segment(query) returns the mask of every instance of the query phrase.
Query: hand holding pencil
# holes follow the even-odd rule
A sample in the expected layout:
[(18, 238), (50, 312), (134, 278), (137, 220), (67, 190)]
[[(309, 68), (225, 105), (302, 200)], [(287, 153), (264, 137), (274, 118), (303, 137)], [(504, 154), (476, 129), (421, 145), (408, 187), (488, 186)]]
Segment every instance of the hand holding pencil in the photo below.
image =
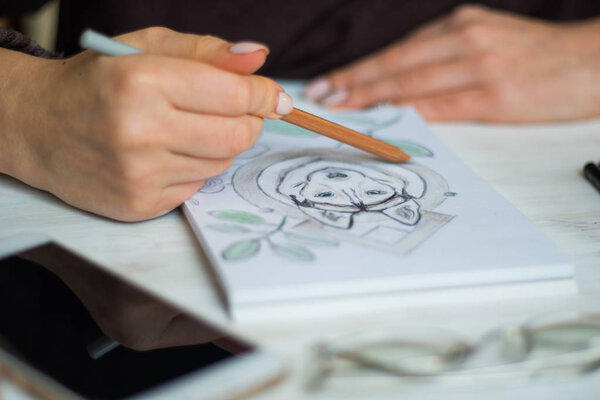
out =
[[(32, 186), (49, 192), (75, 207), (118, 220), (134, 221), (152, 218), (166, 213), (179, 205), (199, 189), (207, 178), (217, 175), (230, 167), (234, 157), (252, 146), (260, 134), (263, 118), (280, 118), (373, 153), (392, 161), (406, 161), (409, 157), (396, 147), (293, 108), (293, 101), (274, 81), (253, 74), (265, 61), (269, 50), (262, 44), (250, 42), (230, 43), (214, 37), (178, 33), (164, 28), (150, 28), (119, 36), (116, 40), (105, 38), (106, 47), (87, 46), (98, 51), (86, 51), (65, 60), (44, 60), (13, 52), (0, 56), (4, 69), (18, 85), (3, 88), (3, 99), (12, 99), (0, 108), (8, 111), (9, 119), (0, 119), (5, 129), (0, 134), (0, 144), (8, 142), (11, 146), (0, 146), (0, 172), (8, 174)], [(122, 55), (118, 57), (105, 57), (100, 54)], [(17, 112), (11, 108), (27, 105)]]
[[(284, 93), (279, 93), (279, 101), (284, 100), (283, 104), (279, 104), (276, 110), (277, 114), (282, 115), (281, 119), (292, 124), (302, 127), (381, 157), (389, 161), (398, 162), (405, 162), (409, 160), (410, 156), (397, 147), (353, 130), (295, 108), (292, 109), (292, 102), (290, 97)], [(82, 34), (80, 42), (82, 47), (107, 55), (115, 56), (142, 53), (138, 48), (132, 47), (88, 29)], [(269, 118), (268, 114), (264, 116)]]
[(118, 220), (135, 221), (159, 216), (178, 206), (201, 187), (205, 179), (219, 174), (230, 166), (234, 157), (253, 145), (262, 129), (262, 117), (277, 118), (292, 110), (291, 100), (274, 81), (253, 74), (264, 62), (269, 50), (259, 44), (246, 42), (234, 44), (215, 38), (181, 34), (162, 28), (151, 28), (123, 35), (118, 40), (145, 49), (149, 53), (106, 58), (88, 50), (66, 60), (44, 60), (13, 52), (1, 58), (6, 72), (22, 85), (3, 87), (3, 96), (13, 98), (13, 104), (6, 104), (5, 110), (18, 104), (26, 104), (5, 127), (12, 142), (10, 154), (0, 154), (0, 170), (32, 186), (50, 192), (73, 206)]

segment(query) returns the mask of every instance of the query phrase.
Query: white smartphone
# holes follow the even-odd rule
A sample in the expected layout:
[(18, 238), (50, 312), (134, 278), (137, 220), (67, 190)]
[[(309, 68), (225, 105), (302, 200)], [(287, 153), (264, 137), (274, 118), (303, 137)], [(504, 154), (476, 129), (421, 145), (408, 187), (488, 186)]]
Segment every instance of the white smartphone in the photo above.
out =
[(281, 359), (248, 342), (179, 309), (43, 236), (32, 235), (0, 240), (0, 376), (41, 399), (195, 399), (218, 400), (242, 397), (273, 384), (285, 375), (285, 367)]

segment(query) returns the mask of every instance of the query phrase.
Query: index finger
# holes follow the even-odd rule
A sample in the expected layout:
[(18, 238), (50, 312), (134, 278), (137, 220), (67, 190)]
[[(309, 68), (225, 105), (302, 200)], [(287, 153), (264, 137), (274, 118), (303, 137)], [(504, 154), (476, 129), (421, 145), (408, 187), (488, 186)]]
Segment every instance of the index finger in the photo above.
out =
[(161, 90), (172, 105), (179, 109), (192, 112), (215, 115), (231, 116), (254, 115), (266, 118), (279, 118), (291, 112), (293, 105), (293, 101), (276, 82), (267, 78), (255, 75), (241, 75), (222, 70), (214, 66), (189, 60), (146, 55), (139, 55), (133, 57), (146, 57), (152, 60), (147, 63), (158, 70), (157, 79)]
[(247, 51), (243, 53), (236, 52), (231, 50), (234, 44), (220, 38), (212, 36), (180, 33), (164, 27), (152, 27), (116, 37), (118, 40), (153, 54), (192, 59), (210, 64), (222, 69), (237, 73), (248, 74), (254, 72), (263, 65), (269, 52), (268, 47), (262, 44), (253, 42), (238, 43), (243, 44)]

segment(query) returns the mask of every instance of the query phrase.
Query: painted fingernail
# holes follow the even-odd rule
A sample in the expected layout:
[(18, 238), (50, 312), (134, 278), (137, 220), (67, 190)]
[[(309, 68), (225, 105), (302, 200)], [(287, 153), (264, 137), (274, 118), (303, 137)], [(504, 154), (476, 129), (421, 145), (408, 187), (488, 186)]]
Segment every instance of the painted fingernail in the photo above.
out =
[(338, 89), (328, 95), (320, 101), (323, 105), (330, 106), (335, 106), (340, 104), (347, 100), (348, 96), (348, 91), (344, 89)]
[(229, 52), (236, 54), (249, 54), (259, 50), (263, 50), (269, 53), (269, 48), (265, 45), (260, 43), (254, 42), (238, 42), (229, 47)]
[(278, 97), (278, 101), (277, 106), (275, 112), (280, 115), (286, 115), (290, 113), (293, 109), (293, 102), (292, 98), (288, 94), (284, 92), (280, 92)]
[(331, 92), (332, 86), (330, 80), (326, 78), (320, 78), (311, 83), (307, 86), (304, 94), (308, 99), (315, 100), (319, 99)]

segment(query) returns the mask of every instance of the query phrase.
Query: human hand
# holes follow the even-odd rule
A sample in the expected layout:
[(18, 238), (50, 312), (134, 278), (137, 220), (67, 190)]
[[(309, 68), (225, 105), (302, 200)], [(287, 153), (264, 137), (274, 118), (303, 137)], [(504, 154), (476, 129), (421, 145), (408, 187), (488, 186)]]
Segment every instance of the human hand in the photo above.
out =
[(600, 19), (571, 23), (550, 23), (476, 6), (462, 6), (450, 15), (433, 22), (416, 31), (413, 35), (347, 67), (339, 69), (312, 83), (305, 92), (308, 97), (335, 108), (361, 108), (384, 102), (400, 105), (413, 105), (427, 120), (476, 120), (488, 122), (537, 122), (579, 119), (600, 116), (600, 41), (593, 39), (600, 35)]
[(262, 127), (262, 118), (278, 118), (292, 110), (292, 101), (275, 82), (252, 74), (264, 63), (268, 49), (261, 45), (246, 42), (235, 45), (213, 37), (181, 34), (164, 28), (150, 28), (121, 36), (116, 39), (144, 50), (148, 53), (109, 58), (87, 51), (66, 60), (43, 60), (4, 50), (1, 65), (9, 78), (0, 78), (4, 101), (0, 108), (0, 172), (5, 172), (33, 186), (50, 192), (71, 205), (119, 220), (134, 221), (159, 216), (178, 206), (200, 188), (206, 178), (219, 174), (230, 166), (234, 157), (254, 144)]

